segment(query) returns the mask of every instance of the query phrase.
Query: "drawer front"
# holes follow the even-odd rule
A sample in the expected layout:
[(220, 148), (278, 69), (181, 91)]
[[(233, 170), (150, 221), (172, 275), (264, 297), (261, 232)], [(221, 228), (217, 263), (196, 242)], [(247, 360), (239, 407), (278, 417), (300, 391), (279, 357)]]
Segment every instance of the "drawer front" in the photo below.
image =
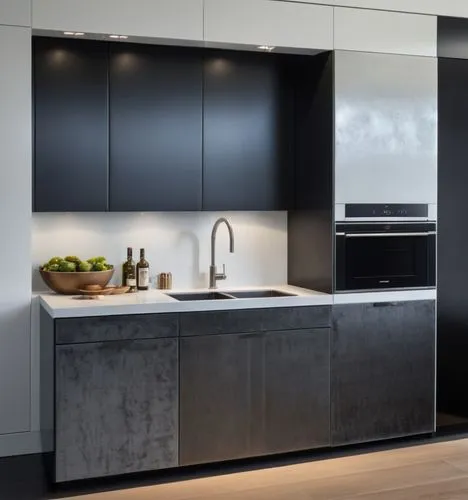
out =
[(61, 319), (56, 320), (56, 326), (55, 331), (56, 333), (55, 344), (70, 344), (90, 342), (101, 342), (122, 340), (150, 339), (155, 338), (174, 337), (178, 336), (179, 324), (178, 314), (152, 314), (150, 315), (111, 316), (101, 317), (75, 318)]
[(309, 307), (293, 307), (262, 309), (251, 309), (224, 311), (216, 311), (180, 314), (180, 336), (188, 336), (228, 333), (243, 333), (267, 331), (289, 330), (326, 327), (330, 326), (331, 318), (331, 306), (313, 306)]

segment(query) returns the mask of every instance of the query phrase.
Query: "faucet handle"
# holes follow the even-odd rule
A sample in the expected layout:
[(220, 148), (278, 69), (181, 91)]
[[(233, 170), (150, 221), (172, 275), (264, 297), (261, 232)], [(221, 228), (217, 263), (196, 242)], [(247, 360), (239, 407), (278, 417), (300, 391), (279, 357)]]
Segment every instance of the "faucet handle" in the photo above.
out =
[(217, 273), (216, 275), (216, 279), (219, 280), (225, 280), (227, 278), (226, 273), (226, 267), (224, 263), (223, 265), (223, 272), (221, 273)]

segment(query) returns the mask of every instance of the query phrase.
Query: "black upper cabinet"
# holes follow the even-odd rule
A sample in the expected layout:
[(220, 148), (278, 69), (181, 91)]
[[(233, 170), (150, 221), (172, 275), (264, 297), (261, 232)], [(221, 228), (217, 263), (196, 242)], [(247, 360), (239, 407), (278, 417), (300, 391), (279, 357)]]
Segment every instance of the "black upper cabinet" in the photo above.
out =
[(289, 89), (281, 56), (243, 52), (211, 51), (205, 59), (204, 76), (204, 137), (203, 210), (283, 210), (288, 208), (289, 188), (289, 173), (293, 168), (291, 161), (292, 125), (293, 121), (293, 94)]
[(197, 49), (193, 49), (130, 44), (110, 44), (110, 211), (193, 211), (201, 209), (202, 201), (202, 85), (203, 75), (202, 53)]
[(209, 210), (284, 210), (291, 208), (293, 180), (295, 165), (296, 88), (301, 78), (295, 63), (302, 58), (308, 64), (311, 57), (148, 45), (112, 43), (83, 40), (35, 37), (34, 42), (35, 141), (35, 167), (34, 194), (36, 211), (188, 211)]
[(40, 38), (33, 38), (34, 59), (35, 161), (34, 190), (34, 211), (105, 211), (108, 207), (108, 87), (107, 44), (92, 41)]

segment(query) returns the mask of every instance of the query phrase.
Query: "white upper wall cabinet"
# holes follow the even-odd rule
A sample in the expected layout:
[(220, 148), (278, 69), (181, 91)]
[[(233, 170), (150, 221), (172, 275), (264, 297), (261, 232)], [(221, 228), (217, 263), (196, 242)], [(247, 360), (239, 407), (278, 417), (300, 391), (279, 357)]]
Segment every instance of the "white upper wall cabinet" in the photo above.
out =
[(335, 204), (358, 203), (437, 203), (437, 133), (438, 121), (437, 100), (438, 62), (436, 58), (346, 51), (335, 51)]
[(279, 1), (297, 1), (305, 3), (330, 5), (348, 7), (353, 7), (402, 12), (406, 12), (436, 15), (460, 17), (468, 17), (468, 4), (467, 0), (276, 0)]
[(203, 0), (33, 0), (33, 28), (38, 29), (126, 35), (156, 38), (203, 41)]
[(428, 56), (437, 57), (437, 17), (420, 15), (360, 9), (341, 8), (336, 7), (334, 18), (334, 47), (338, 50), (346, 50)]
[(0, 0), (0, 25), (6, 25), (30, 27), (31, 25), (31, 0)]
[(278, 2), (267, 0), (205, 0), (205, 42), (251, 45), (265, 45), (283, 47), (330, 50), (333, 48), (333, 11), (332, 7), (308, 5), (297, 3)]

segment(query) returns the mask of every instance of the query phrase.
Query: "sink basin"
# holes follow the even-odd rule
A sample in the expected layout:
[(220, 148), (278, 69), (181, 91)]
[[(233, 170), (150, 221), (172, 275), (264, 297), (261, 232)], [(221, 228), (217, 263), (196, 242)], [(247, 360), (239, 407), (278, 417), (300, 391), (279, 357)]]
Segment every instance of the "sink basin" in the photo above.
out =
[(280, 291), (276, 290), (252, 290), (248, 291), (242, 291), (226, 292), (236, 298), (267, 298), (286, 297), (290, 297), (297, 296), (294, 294)]
[(234, 298), (229, 295), (219, 292), (195, 292), (191, 293), (183, 293), (165, 294), (179, 301), (195, 301), (231, 299)]

